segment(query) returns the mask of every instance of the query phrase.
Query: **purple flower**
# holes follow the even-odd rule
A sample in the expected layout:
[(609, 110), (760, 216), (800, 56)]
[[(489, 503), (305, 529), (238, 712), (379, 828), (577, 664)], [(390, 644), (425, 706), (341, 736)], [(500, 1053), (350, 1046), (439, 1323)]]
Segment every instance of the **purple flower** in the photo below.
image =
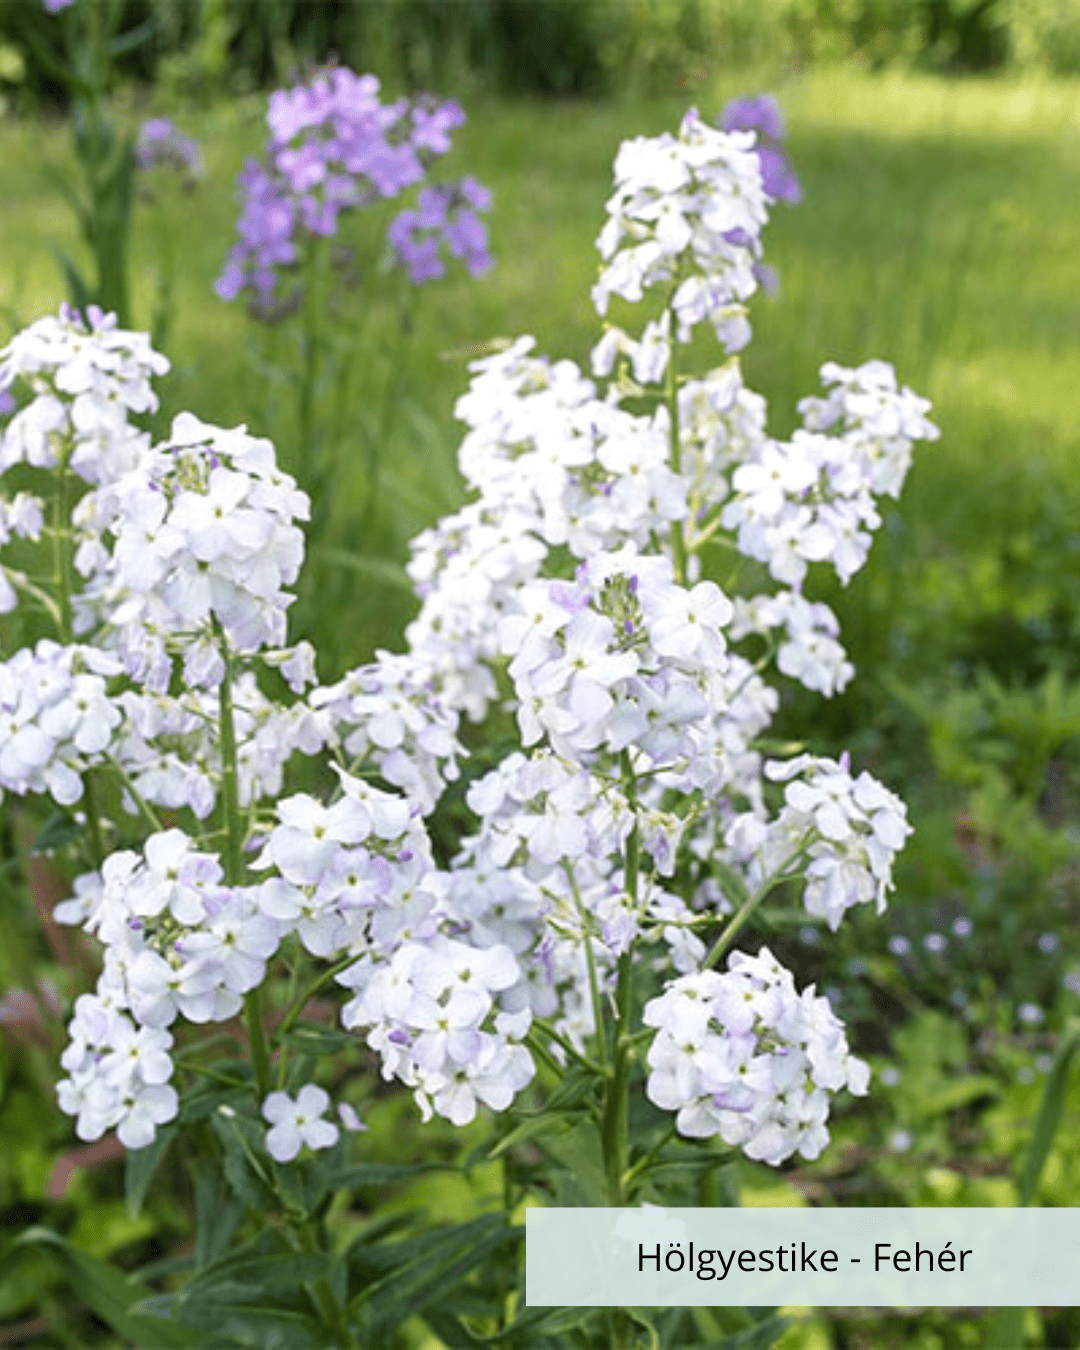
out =
[(782, 141), (786, 134), (784, 122), (779, 106), (771, 94), (737, 97), (727, 105), (721, 114), (720, 127), (725, 132), (756, 130), (773, 141)]
[(776, 100), (769, 94), (736, 98), (727, 105), (720, 116), (719, 125), (726, 132), (758, 132), (758, 143), (755, 147), (761, 169), (765, 193), (774, 200), (795, 204), (801, 200), (801, 185), (786, 159), (781, 144), (786, 134), (783, 118)]
[(492, 195), (472, 178), (460, 182), (426, 188), (419, 195), (416, 210), (402, 211), (390, 226), (389, 241), (399, 261), (408, 271), (410, 280), (416, 285), (445, 274), (444, 252), (463, 262), (470, 275), (478, 275), (492, 267), (486, 227), (474, 209), (487, 209)]
[[(237, 242), (215, 287), (219, 296), (230, 300), (246, 292), (251, 310), (262, 318), (281, 315), (296, 301), (296, 290), (287, 296), (283, 274), (297, 267), (303, 238), (336, 236), (343, 215), (382, 200), (389, 200), (424, 182), (431, 161), (450, 150), (450, 133), (464, 122), (465, 114), (457, 103), (424, 96), (382, 104), (377, 78), (334, 66), (317, 69), (298, 85), (272, 93), (268, 106), (269, 140), (262, 160), (250, 161), (238, 180), (241, 208)], [(448, 257), (460, 260), (474, 276), (491, 265), (485, 229), (476, 214), (490, 205), (490, 193), (472, 178), (456, 184), (423, 187), (414, 207), (400, 211), (388, 230), (389, 247), (415, 284), (446, 274)]]
[(196, 143), (166, 118), (153, 118), (143, 123), (135, 145), (135, 159), (137, 168), (144, 173), (160, 167), (179, 170), (186, 185), (192, 185), (204, 176), (205, 172), (201, 153)]
[(44, 6), (47, 11), (54, 14), (59, 12), (73, 4), (75, 0), (43, 0)]

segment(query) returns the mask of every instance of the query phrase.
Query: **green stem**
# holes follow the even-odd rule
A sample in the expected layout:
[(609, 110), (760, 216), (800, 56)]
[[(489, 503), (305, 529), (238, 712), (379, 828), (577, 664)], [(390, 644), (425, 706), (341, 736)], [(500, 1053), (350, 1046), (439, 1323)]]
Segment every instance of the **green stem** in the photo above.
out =
[[(633, 1048), (630, 1032), (633, 988), (633, 944), (619, 959), (616, 999), (616, 1019), (612, 1060), (612, 1074), (607, 1086), (602, 1129), (602, 1139), (607, 1187), (607, 1204), (612, 1207), (621, 1207), (625, 1201), (624, 1181), (629, 1145), (629, 1082)], [(629, 752), (625, 750), (621, 757), (624, 790), (635, 819), (624, 850), (624, 883), (632, 906), (637, 909), (640, 866), (640, 836), (638, 814), (637, 780)]]
[(355, 963), (358, 958), (355, 954), (349, 954), (321, 972), (317, 978), (311, 982), (305, 991), (295, 1000), (275, 1033), (274, 1040), (276, 1044), (280, 1045), (294, 1026), (308, 1002), (339, 973)]
[(421, 290), (411, 287), (400, 308), (396, 348), (391, 357), (392, 381), (384, 391), (378, 428), (373, 439), (369, 440), (367, 452), (367, 482), (365, 488), (365, 500), (361, 516), (361, 529), (370, 528), (377, 513), (382, 459), (393, 424), (403, 399), (408, 372), (408, 359), (412, 336), (416, 327), (416, 311)]
[(613, 1070), (607, 1086), (602, 1129), (602, 1140), (607, 1186), (607, 1204), (611, 1207), (621, 1207), (625, 1201), (624, 1179), (628, 1146), (629, 1079), (632, 1051), (630, 1039), (626, 1034), (631, 1014), (633, 972), (632, 948), (620, 957), (616, 1001), (618, 1014), (615, 1030), (615, 1044)]
[(725, 927), (705, 959), (702, 968), (709, 969), (715, 966), (741, 929), (772, 890), (784, 881), (794, 879), (795, 874), (788, 871), (803, 855), (808, 845), (805, 841), (780, 866), (744, 903)]
[(541, 1061), (550, 1072), (558, 1079), (563, 1073), (564, 1067), (554, 1057), (544, 1044), (542, 1044), (536, 1036), (533, 1028), (524, 1037), (525, 1043), (537, 1059)]
[(83, 779), (85, 812), (90, 836), (92, 856), (95, 868), (100, 870), (106, 855), (102, 825), (97, 793), (97, 784), (94, 770), (90, 769), (85, 774)]
[(565, 1054), (582, 1067), (593, 1073), (602, 1075), (607, 1072), (605, 1067), (577, 1050), (569, 1040), (545, 1022), (539, 1019), (533, 1022), (531, 1032), (540, 1032), (546, 1036), (563, 1050)]
[[(53, 542), (58, 615), (57, 616), (59, 641), (68, 647), (75, 641), (73, 611), (73, 555), (70, 522), (72, 505), (71, 494), (72, 485), (69, 458), (72, 448), (69, 443), (64, 449), (59, 460)], [(84, 805), (90, 837), (92, 859), (95, 867), (100, 868), (104, 860), (105, 852), (102, 827), (93, 772), (88, 770), (84, 777)]]
[(667, 1145), (677, 1138), (677, 1129), (675, 1125), (671, 1125), (660, 1138), (624, 1175), (623, 1184), (626, 1191), (630, 1192), (633, 1184), (643, 1173), (647, 1171), (660, 1156)]
[(185, 1055), (174, 1055), (174, 1062), (182, 1069), (232, 1088), (243, 1088), (247, 1085), (239, 1079), (221, 1073), (190, 1061)]
[(59, 607), (59, 639), (65, 645), (70, 645), (74, 638), (72, 595), (72, 570), (70, 520), (70, 473), (68, 467), (68, 458), (70, 451), (69, 447), (63, 451), (58, 468), (58, 481), (53, 538), (55, 581)]
[[(349, 1327), (346, 1314), (336, 1298), (328, 1280), (324, 1275), (312, 1282), (311, 1288), (319, 1314), (334, 1339), (335, 1350), (357, 1350), (357, 1344)], [(303, 1249), (308, 1252), (328, 1256), (317, 1225), (308, 1221), (295, 1229)]]
[[(243, 833), (239, 802), (239, 785), (236, 735), (232, 692), (233, 664), (229, 642), (218, 618), (213, 616), (213, 629), (223, 661), (223, 670), (219, 693), (219, 733), (222, 768), (221, 779), (222, 818), (225, 837), (225, 881), (230, 886), (242, 885), (245, 878), (243, 855)], [(250, 1043), (256, 1089), (260, 1101), (268, 1094), (270, 1083), (269, 1053), (263, 1022), (260, 987), (256, 985), (244, 998), (244, 1019)]]
[(602, 1062), (608, 1061), (608, 1050), (602, 1002), (590, 931), (590, 919), (583, 903), (572, 866), (568, 861), (564, 866), (582, 927), (591, 1001), (594, 1019), (594, 1028), (599, 1056)]
[(164, 824), (153, 809), (145, 800), (135, 785), (130, 775), (121, 763), (112, 756), (108, 754), (107, 759), (110, 766), (117, 775), (134, 802), (140, 813), (154, 832), (161, 832), (164, 828)]
[[(677, 341), (675, 336), (676, 320), (673, 310), (669, 310), (669, 356), (666, 377), (666, 402), (669, 414), (669, 462), (673, 473), (679, 474), (681, 469), (680, 421), (678, 403), (678, 376), (676, 362)], [(671, 525), (671, 542), (676, 581), (680, 584), (685, 584), (687, 571), (686, 545), (682, 521), (674, 520)]]
[(313, 235), (306, 242), (304, 257), (304, 290), (302, 314), (302, 369), (299, 390), (299, 439), (304, 471), (313, 483), (317, 481), (319, 469), (319, 457), (315, 434), (315, 418), (316, 396), (319, 381), (322, 349), (319, 330), (319, 309), (320, 297), (319, 276), (321, 253), (319, 239)]

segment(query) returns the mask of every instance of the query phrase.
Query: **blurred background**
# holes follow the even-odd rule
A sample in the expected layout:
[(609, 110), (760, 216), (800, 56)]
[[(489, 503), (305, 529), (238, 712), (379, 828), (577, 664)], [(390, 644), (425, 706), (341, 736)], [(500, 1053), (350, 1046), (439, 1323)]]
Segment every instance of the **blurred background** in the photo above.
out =
[[(138, 177), (130, 193), (128, 326), (155, 329), (174, 368), (162, 385), (161, 427), (179, 409), (273, 437), (289, 470), (309, 481), (295, 399), (297, 345), (292, 315), (260, 321), (213, 290), (235, 239), (237, 173), (266, 143), (266, 95), (327, 60), (379, 76), (386, 98), (423, 91), (459, 101), (469, 120), (454, 136), (454, 165), (491, 188), (489, 271), (449, 273), (403, 300), (384, 269), (337, 270), (325, 299), (353, 363), (318, 388), (319, 407), (334, 407), (319, 452), (325, 506), (298, 621), (321, 651), (323, 680), (400, 641), (414, 606), (404, 568), (410, 538), (460, 502), (453, 405), (468, 383), (467, 363), (495, 339), (535, 333), (540, 351), (585, 362), (600, 329), (588, 299), (613, 158), (622, 138), (672, 129), (690, 104), (713, 121), (732, 97), (770, 92), (780, 104), (803, 201), (776, 209), (764, 239), (780, 288), (755, 300), (745, 376), (769, 401), (772, 430), (787, 434), (824, 361), (890, 360), (902, 381), (932, 400), (942, 440), (922, 450), (901, 499), (888, 513), (867, 566), (846, 589), (812, 575), (812, 593), (835, 607), (858, 677), (841, 698), (787, 691), (782, 727), (823, 754), (845, 751), (905, 797), (916, 832), (901, 858), (896, 896), (884, 918), (853, 914), (833, 939), (809, 927), (769, 936), (781, 956), (835, 997), (856, 1049), (876, 1067), (871, 1099), (838, 1118), (834, 1145), (820, 1162), (780, 1173), (742, 1164), (742, 1204), (1016, 1205), (1047, 1091), (1057, 1115), (1034, 1175), (1038, 1203), (1067, 1206), (1080, 1200), (1080, 1092), (1061, 1047), (1080, 1010), (1078, 762), (1080, 758), (1080, 419), (1080, 5), (1071, 0), (182, 0), (101, 0), (110, 36), (102, 88), (116, 145), (130, 144), (148, 119), (167, 118), (199, 147), (202, 174)], [(51, 1104), (62, 1003), (82, 987), (73, 952), (42, 920), (51, 897), (41, 883), (37, 912), (7, 897), (0, 979), (0, 1220), (11, 1230), (40, 1219), (126, 1266), (164, 1249), (183, 1221), (165, 1202), (132, 1217), (122, 1202), (122, 1161), (73, 1149), (69, 1123)], [(0, 337), (77, 297), (74, 275), (91, 267), (79, 90), (69, 79), (88, 5), (1, 0), (0, 22)], [(976, 1311), (802, 1310), (779, 1343), (788, 1350), (1008, 1345)], [(0, 1285), (0, 1344), (115, 1345), (91, 1320), (71, 1327), (45, 1258)], [(1028, 1309), (1010, 1333), (1032, 1346), (1080, 1346), (1077, 1312)], [(401, 1101), (373, 1115), (370, 1143), (420, 1136)], [(460, 1211), (476, 1198), (451, 1187), (438, 1203)]]

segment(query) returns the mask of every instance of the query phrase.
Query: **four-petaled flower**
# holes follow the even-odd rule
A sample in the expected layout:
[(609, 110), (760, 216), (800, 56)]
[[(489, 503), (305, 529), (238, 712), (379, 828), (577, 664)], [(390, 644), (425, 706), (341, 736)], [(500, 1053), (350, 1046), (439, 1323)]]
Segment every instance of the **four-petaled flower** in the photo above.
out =
[(305, 1084), (294, 1099), (285, 1091), (270, 1092), (263, 1104), (262, 1113), (271, 1126), (266, 1135), (266, 1148), (273, 1158), (281, 1164), (294, 1160), (304, 1145), (314, 1150), (325, 1149), (336, 1143), (339, 1137), (339, 1128), (332, 1123), (321, 1118), (329, 1106), (329, 1097), (325, 1090), (313, 1084)]

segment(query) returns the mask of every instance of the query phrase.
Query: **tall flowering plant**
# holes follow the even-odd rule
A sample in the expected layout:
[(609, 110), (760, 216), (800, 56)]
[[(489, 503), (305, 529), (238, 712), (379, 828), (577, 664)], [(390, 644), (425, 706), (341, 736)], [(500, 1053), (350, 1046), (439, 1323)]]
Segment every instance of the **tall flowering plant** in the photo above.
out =
[[(522, 1200), (621, 1205), (670, 1196), (663, 1168), (696, 1164), (711, 1172), (738, 1152), (774, 1165), (824, 1149), (833, 1095), (867, 1092), (869, 1076), (830, 1005), (758, 942), (736, 950), (765, 910), (795, 904), (833, 931), (855, 905), (884, 907), (908, 825), (901, 800), (849, 761), (768, 753), (779, 676), (830, 696), (852, 677), (832, 611), (802, 594), (814, 562), (849, 579), (866, 558), (882, 495), (897, 495), (915, 442), (936, 435), (921, 401), (882, 363), (822, 369), (826, 392), (801, 403), (803, 425), (786, 441), (767, 435), (763, 400), (744, 386), (738, 364), (769, 200), (751, 134), (718, 132), (690, 112), (676, 134), (626, 142), (617, 156), (594, 305), (645, 314), (632, 331), (609, 323), (593, 354), (593, 375), (534, 355), (526, 338), (479, 362), (457, 412), (468, 427), (459, 458), (472, 500), (417, 540), (410, 572), (422, 601), (406, 647), (320, 686), (309, 646), (287, 644), (286, 617), (302, 560), (307, 500), (264, 441), (181, 415), (160, 445), (137, 428), (164, 360), (100, 313), (39, 321), (0, 354), (0, 385), (16, 387), (20, 404), (3, 436), (0, 467), (44, 484), (5, 499), (0, 537), (20, 552), (40, 543), (52, 562), (32, 573), (5, 561), (0, 603), (37, 605), (51, 633), (0, 664), (0, 788), (53, 798), (78, 824), (72, 893), (57, 913), (101, 944), (102, 976), (75, 1003), (57, 1096), (83, 1140), (111, 1131), (149, 1167), (128, 1169), (136, 1191), (178, 1136), (196, 1163), (201, 1254), (188, 1280), (152, 1297), (132, 1282), (122, 1331), (141, 1345), (166, 1344), (162, 1323), (225, 1345), (386, 1343), (398, 1321), (421, 1312), (441, 1335), (527, 1343), (634, 1344), (638, 1322), (583, 1310), (576, 1328), (521, 1309), (516, 1219)], [(494, 1127), (477, 1154), (505, 1167), (500, 1208), (451, 1229), (402, 1239), (377, 1221), (344, 1247), (329, 1220), (335, 1195), (405, 1174), (350, 1161), (367, 1102), (379, 1089), (358, 1065), (410, 1091), (423, 1119)], [(716, 335), (723, 363), (699, 376), (685, 371), (685, 348), (702, 328)], [(293, 762), (307, 763), (307, 791), (288, 790)]]
[[(359, 280), (369, 305), (379, 277), (391, 273), (400, 339), (382, 395), (387, 413), (401, 400), (407, 341), (415, 321), (415, 302), (423, 285), (460, 266), (475, 277), (492, 266), (483, 216), (492, 194), (472, 177), (435, 182), (430, 176), (435, 163), (450, 151), (452, 133), (467, 120), (458, 103), (421, 96), (383, 102), (377, 77), (332, 65), (315, 69), (297, 83), (270, 95), (267, 112), (268, 139), (262, 157), (249, 159), (238, 180), (238, 239), (215, 286), (223, 300), (243, 299), (252, 318), (272, 326), (298, 315), (298, 352), (290, 373), (295, 381), (300, 472), (305, 481), (325, 489), (327, 442), (341, 436), (349, 411), (344, 403), (331, 411), (329, 390), (347, 391), (355, 376), (356, 329), (363, 316), (344, 312), (341, 295)], [(377, 491), (380, 443), (390, 429), (386, 416), (365, 430), (369, 502)], [(379, 208), (391, 203), (397, 208), (390, 218)]]

